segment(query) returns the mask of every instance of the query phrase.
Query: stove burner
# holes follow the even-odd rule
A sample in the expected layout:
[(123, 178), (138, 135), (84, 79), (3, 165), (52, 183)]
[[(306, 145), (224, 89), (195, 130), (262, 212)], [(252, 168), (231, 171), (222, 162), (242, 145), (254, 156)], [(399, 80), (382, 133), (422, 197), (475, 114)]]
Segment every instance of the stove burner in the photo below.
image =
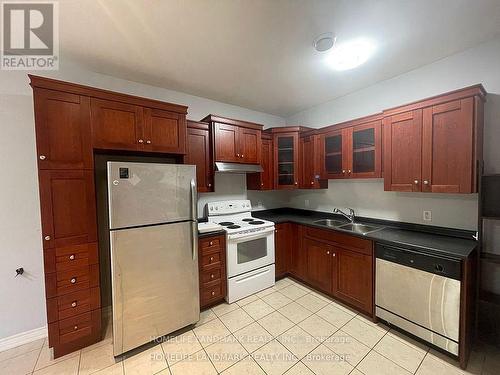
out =
[(220, 222), (217, 224), (224, 226), (231, 226), (235, 224), (232, 222)]
[(264, 224), (264, 222), (262, 221), (254, 220), (248, 223), (252, 225), (257, 225)]
[(228, 225), (227, 228), (230, 229), (236, 229), (240, 228), (240, 226), (238, 225), (231, 224), (233, 225)]
[(244, 218), (246, 219), (242, 219), (242, 221), (246, 222), (250, 222), (256, 220), (253, 218)]

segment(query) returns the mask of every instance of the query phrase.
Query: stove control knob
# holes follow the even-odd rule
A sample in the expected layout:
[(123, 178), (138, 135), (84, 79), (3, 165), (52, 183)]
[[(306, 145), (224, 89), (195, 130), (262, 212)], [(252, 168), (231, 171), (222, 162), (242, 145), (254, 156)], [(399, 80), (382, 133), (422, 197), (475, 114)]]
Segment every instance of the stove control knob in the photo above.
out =
[(210, 207), (209, 210), (212, 211), (213, 211), (213, 207)]

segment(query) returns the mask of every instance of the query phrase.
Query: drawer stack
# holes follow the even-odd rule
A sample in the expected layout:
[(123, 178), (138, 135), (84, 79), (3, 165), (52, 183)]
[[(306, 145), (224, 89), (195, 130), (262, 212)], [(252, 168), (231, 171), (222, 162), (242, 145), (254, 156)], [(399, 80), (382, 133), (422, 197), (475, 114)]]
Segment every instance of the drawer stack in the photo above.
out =
[(200, 306), (202, 309), (220, 302), (224, 300), (227, 288), (225, 252), (225, 235), (208, 236), (199, 239), (199, 254)]

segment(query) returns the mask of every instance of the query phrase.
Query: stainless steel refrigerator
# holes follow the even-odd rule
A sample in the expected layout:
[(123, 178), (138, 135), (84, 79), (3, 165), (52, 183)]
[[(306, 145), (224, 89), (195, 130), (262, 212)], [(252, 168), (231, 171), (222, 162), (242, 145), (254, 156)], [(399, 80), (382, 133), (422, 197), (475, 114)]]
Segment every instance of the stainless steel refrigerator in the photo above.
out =
[(112, 290), (113, 332), (114, 355), (116, 356), (198, 321), (200, 317), (197, 248), (197, 195), (195, 167), (186, 165), (120, 162), (107, 162)]

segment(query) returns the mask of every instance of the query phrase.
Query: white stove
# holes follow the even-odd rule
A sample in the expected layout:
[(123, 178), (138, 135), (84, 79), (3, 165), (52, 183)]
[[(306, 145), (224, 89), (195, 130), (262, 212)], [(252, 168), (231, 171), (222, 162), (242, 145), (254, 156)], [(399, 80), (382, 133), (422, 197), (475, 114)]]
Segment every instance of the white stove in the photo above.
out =
[(261, 290), (273, 286), (275, 282), (275, 259), (274, 236), (275, 228), (273, 222), (251, 217), (251, 202), (247, 200), (211, 202), (207, 204), (208, 222), (220, 224), (227, 233), (226, 259), (228, 280), (228, 294), (225, 299), (230, 303), (246, 297)]

